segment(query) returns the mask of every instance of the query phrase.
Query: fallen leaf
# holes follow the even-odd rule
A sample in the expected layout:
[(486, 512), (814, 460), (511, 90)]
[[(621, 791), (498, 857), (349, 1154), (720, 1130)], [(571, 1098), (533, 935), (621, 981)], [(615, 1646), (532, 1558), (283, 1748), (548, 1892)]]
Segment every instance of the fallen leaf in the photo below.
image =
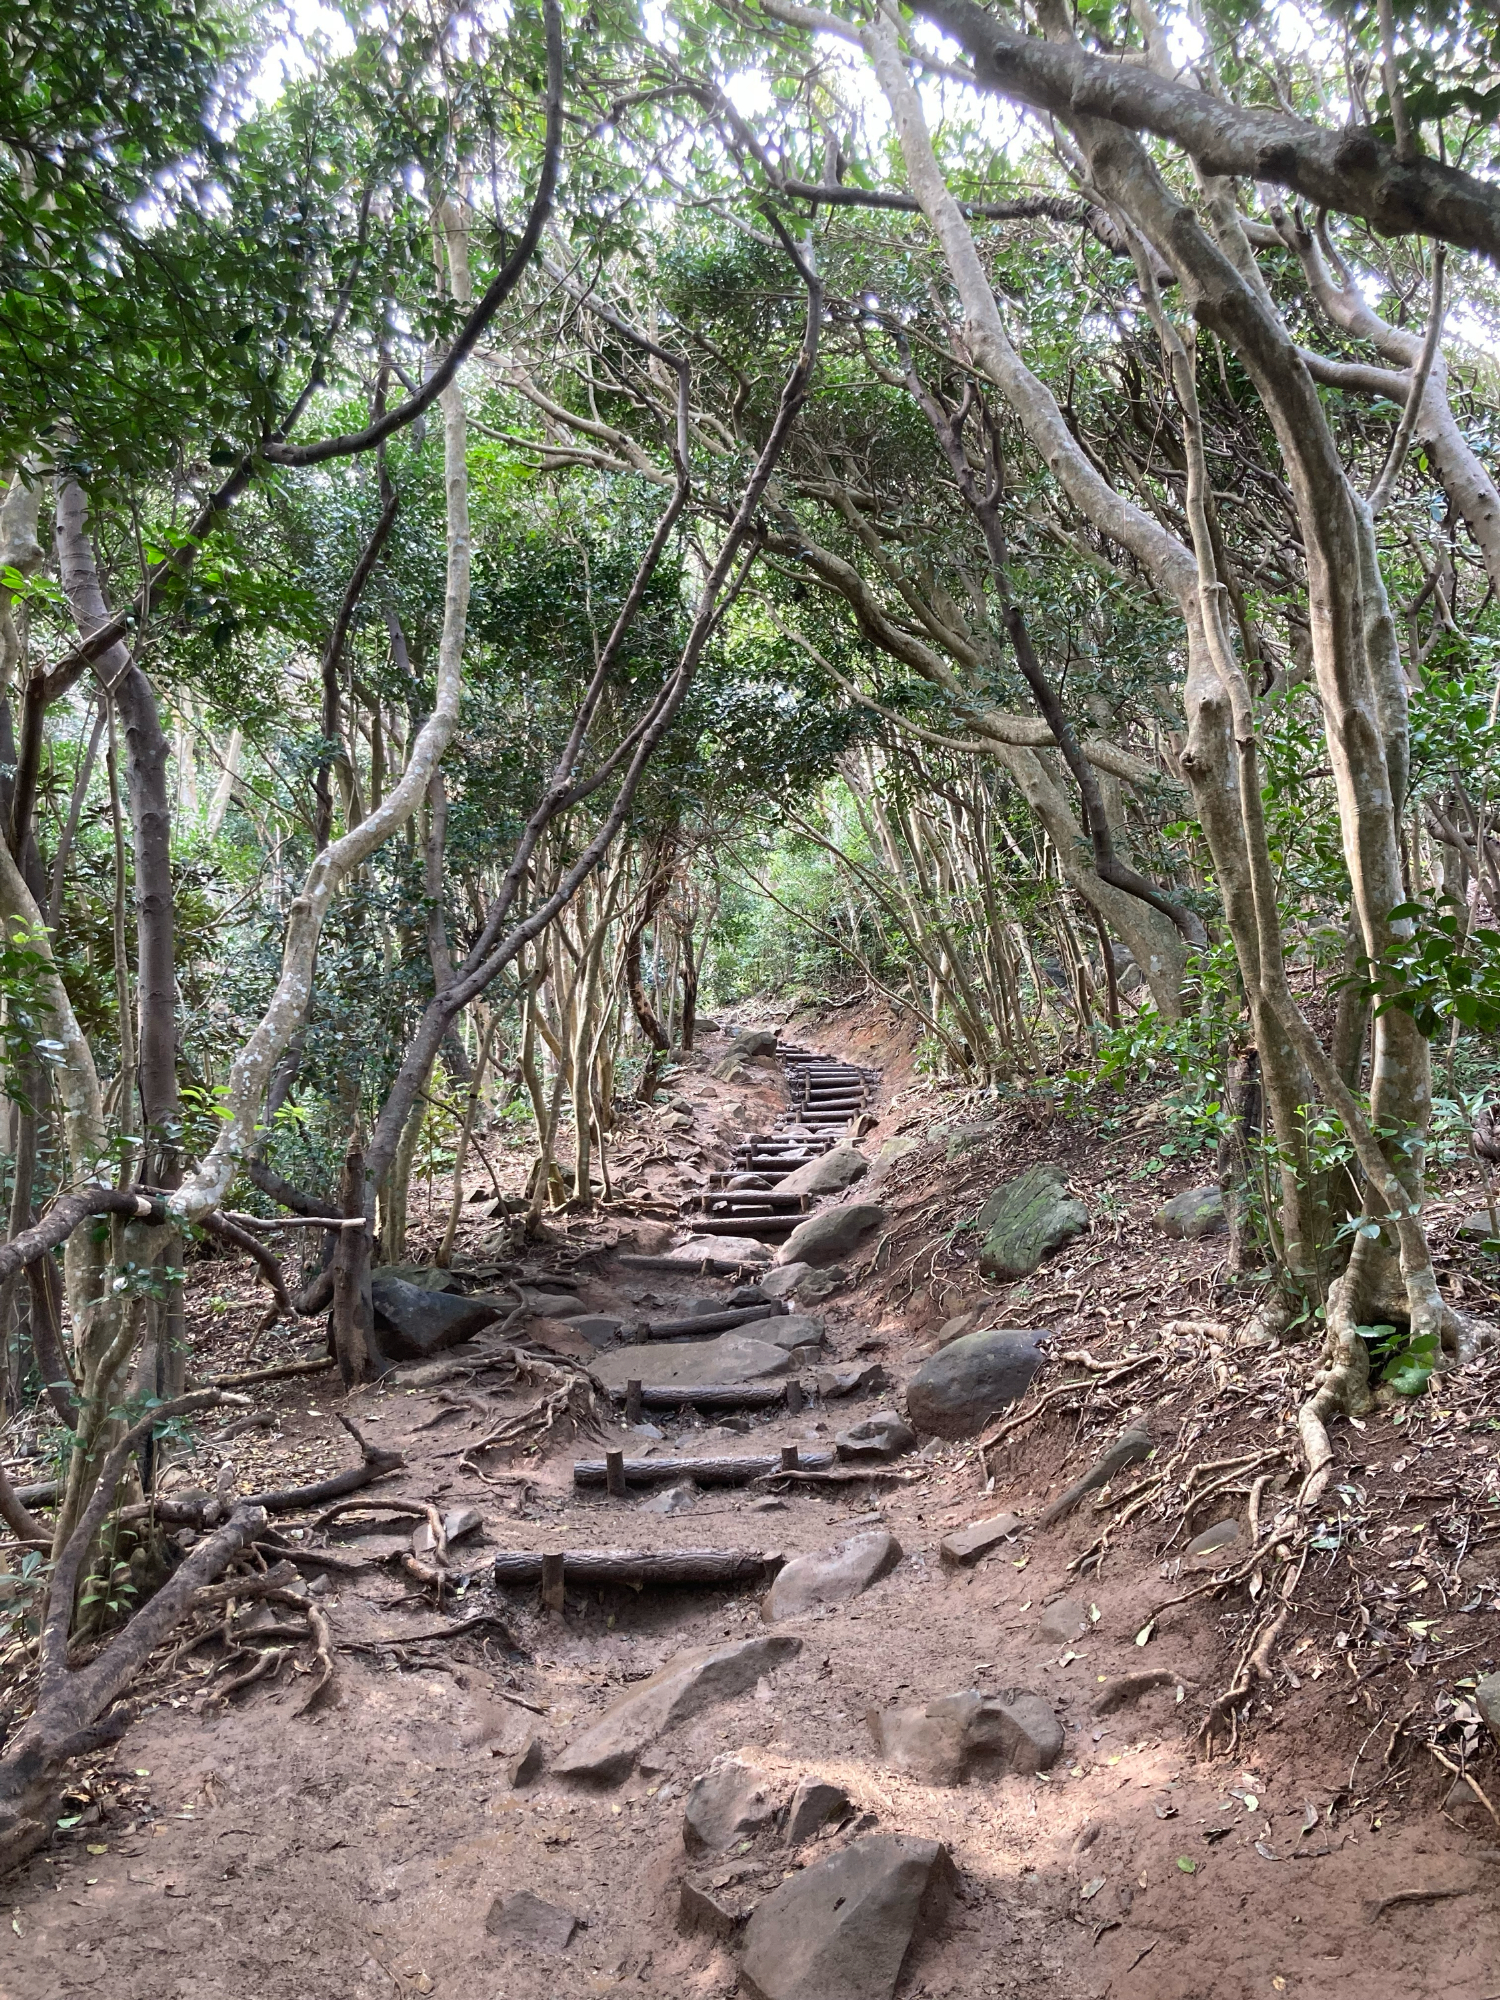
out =
[(1081, 1901), (1091, 1900), (1105, 1885), (1105, 1877), (1094, 1878), (1083, 1887), (1080, 1892)]
[(1284, 1991), (1286, 1987), (1286, 1979), (1281, 1976), (1274, 1976), (1272, 1982), (1273, 1990), (1280, 1992)]
[(1256, 1852), (1264, 1858), (1274, 1861), (1278, 1858), (1271, 1846), (1262, 1840), (1254, 1843)]
[(88, 1844), (86, 1847), (86, 1853), (93, 1855), (103, 1855), (109, 1852), (107, 1845), (99, 1844)]
[(1190, 1875), (1196, 1873), (1198, 1863), (1190, 1857), (1180, 1856), (1177, 1859), (1177, 1866), (1180, 1871)]
[(1135, 1645), (1143, 1647), (1148, 1644), (1155, 1631), (1156, 1621), (1153, 1619), (1140, 1629), (1135, 1636)]

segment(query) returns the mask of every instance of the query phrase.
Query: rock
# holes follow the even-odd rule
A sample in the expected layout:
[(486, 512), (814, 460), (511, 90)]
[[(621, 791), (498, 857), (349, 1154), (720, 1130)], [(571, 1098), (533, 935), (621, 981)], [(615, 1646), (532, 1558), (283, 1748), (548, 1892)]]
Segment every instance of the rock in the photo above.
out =
[(1474, 1704), (1496, 1742), (1500, 1744), (1500, 1673), (1492, 1673), (1481, 1676), (1475, 1683)]
[(417, 1289), (439, 1292), (456, 1291), (458, 1286), (457, 1274), (448, 1268), (428, 1265), (398, 1264), (371, 1268), (371, 1284), (397, 1281)]
[(850, 1800), (841, 1786), (810, 1774), (800, 1781), (793, 1795), (786, 1824), (785, 1839), (787, 1847), (796, 1847), (810, 1840), (828, 1823), (845, 1815), (850, 1809)]
[(777, 1820), (784, 1792), (779, 1797), (776, 1780), (767, 1772), (733, 1757), (720, 1760), (693, 1782), (685, 1805), (682, 1830), (684, 1845), (690, 1852), (723, 1851), (745, 1836), (753, 1837)]
[[(1471, 1808), (1482, 1808), (1483, 1801), (1474, 1786), (1466, 1777), (1457, 1777), (1446, 1793), (1442, 1803), (1442, 1810), (1449, 1814), (1462, 1813)], [(1485, 1823), (1476, 1811), (1474, 1817), (1476, 1822), (1481, 1825)]]
[(814, 1386), (818, 1394), (825, 1398), (840, 1398), (864, 1391), (877, 1392), (890, 1386), (890, 1377), (880, 1363), (868, 1362), (837, 1366), (818, 1370), (813, 1377)]
[(769, 1270), (760, 1282), (759, 1288), (766, 1299), (774, 1301), (786, 1299), (794, 1294), (802, 1281), (811, 1275), (811, 1266), (801, 1262), (795, 1262)]
[(445, 1516), (442, 1523), (445, 1540), (450, 1544), (461, 1540), (482, 1528), (483, 1520), (478, 1510), (468, 1505), (451, 1509)]
[(778, 1183), (777, 1193), (823, 1195), (842, 1191), (860, 1180), (869, 1170), (869, 1161), (853, 1145), (834, 1146), (822, 1155), (807, 1162)]
[(775, 1030), (757, 1029), (747, 1029), (736, 1034), (729, 1046), (729, 1050), (744, 1060), (776, 1055), (778, 1047), (778, 1036)]
[(515, 1790), (522, 1787), (540, 1775), (543, 1765), (544, 1746), (540, 1736), (531, 1730), (519, 1749), (509, 1754), (503, 1767), (508, 1784)]
[(1226, 1231), (1228, 1226), (1221, 1190), (1215, 1185), (1206, 1185), (1178, 1194), (1156, 1209), (1152, 1219), (1155, 1226), (1169, 1237), (1196, 1240)]
[(372, 1282), (371, 1294), (378, 1344), (384, 1356), (394, 1362), (424, 1360), (442, 1350), (463, 1342), (513, 1308), (513, 1302), (481, 1294), (469, 1297), (411, 1284), (402, 1279), (385, 1278)]
[(662, 1515), (676, 1515), (692, 1510), (696, 1501), (696, 1489), (691, 1481), (684, 1481), (665, 1488), (640, 1504), (637, 1511)]
[(523, 1300), (531, 1311), (554, 1319), (574, 1319), (586, 1313), (587, 1309), (583, 1302), (570, 1293), (549, 1292), (538, 1289), (526, 1288), (522, 1294)]
[(956, 1872), (944, 1846), (933, 1840), (874, 1833), (790, 1877), (758, 1904), (746, 1928), (741, 1965), (741, 1981), (758, 2000), (891, 2000), (914, 1938), (937, 1925), (956, 1886)]
[(688, 1933), (701, 1933), (727, 1942), (744, 1923), (756, 1902), (755, 1892), (741, 1881), (704, 1885), (685, 1879), (681, 1882), (678, 1919), (680, 1929)]
[(995, 1549), (1010, 1541), (1025, 1524), (1020, 1516), (1007, 1512), (976, 1521), (946, 1537), (940, 1545), (941, 1561), (955, 1567), (971, 1567)]
[(486, 1918), (485, 1931), (505, 1944), (550, 1953), (559, 1953), (565, 1950), (579, 1926), (579, 1920), (562, 1907), (547, 1902), (529, 1891), (522, 1891), (506, 1899), (496, 1898)]
[(979, 1266), (985, 1274), (1019, 1278), (1035, 1271), (1044, 1259), (1088, 1228), (1088, 1213), (1082, 1202), (1068, 1193), (1064, 1169), (1047, 1163), (1031, 1169), (993, 1192), (980, 1212), (976, 1225), (983, 1234)]
[(807, 1615), (819, 1608), (845, 1602), (865, 1591), (901, 1561), (902, 1548), (894, 1536), (882, 1528), (849, 1537), (827, 1549), (795, 1557), (782, 1568), (762, 1604), (762, 1617), (768, 1622)]
[(1025, 1775), (1049, 1769), (1063, 1751), (1063, 1730), (1045, 1699), (1025, 1691), (1009, 1691), (993, 1697), (967, 1691), (937, 1698), (922, 1705), (868, 1712), (867, 1721), (880, 1755), (893, 1768), (926, 1783), (949, 1786), (962, 1783), (974, 1764)]
[(947, 1129), (944, 1155), (950, 1163), (979, 1148), (997, 1135), (994, 1122), (980, 1122)]
[(751, 1323), (748, 1329), (756, 1338), (790, 1351), (803, 1348), (821, 1348), (825, 1335), (822, 1321), (805, 1315), (789, 1314)]
[(993, 1416), (1021, 1397), (1043, 1362), (1037, 1344), (1044, 1336), (1034, 1329), (992, 1329), (963, 1335), (925, 1359), (907, 1386), (907, 1415), (918, 1430), (951, 1439), (977, 1434)]
[(862, 1239), (885, 1222), (886, 1211), (876, 1203), (846, 1203), (807, 1218), (783, 1242), (774, 1259), (778, 1266), (800, 1261), (813, 1266), (822, 1266), (834, 1263), (854, 1249)]
[(623, 1388), (632, 1378), (656, 1386), (706, 1386), (746, 1382), (787, 1373), (793, 1365), (789, 1350), (744, 1332), (732, 1331), (708, 1340), (661, 1342), (614, 1347), (599, 1354), (591, 1364), (591, 1373), (608, 1388)]
[(1089, 1608), (1079, 1600), (1064, 1596), (1045, 1607), (1038, 1620), (1038, 1630), (1044, 1638), (1061, 1643), (1072, 1641), (1089, 1629)]
[(812, 1304), (832, 1295), (848, 1282), (848, 1272), (841, 1266), (837, 1264), (810, 1271), (798, 1285), (796, 1294), (801, 1303)]
[(892, 1410), (877, 1412), (835, 1436), (835, 1450), (839, 1459), (850, 1462), (887, 1462), (914, 1448), (917, 1442), (916, 1434), (906, 1422)]
[(759, 1678), (799, 1651), (801, 1641), (791, 1635), (760, 1634), (750, 1638), (683, 1652), (617, 1699), (555, 1759), (552, 1768), (557, 1776), (613, 1782), (628, 1775), (641, 1751), (667, 1731), (714, 1703), (752, 1690)]
[(583, 1337), (594, 1348), (604, 1348), (617, 1342), (625, 1333), (625, 1323), (618, 1317), (583, 1313), (573, 1318), (569, 1323), (575, 1332)]
[(1459, 1238), (1472, 1241), (1484, 1241), (1493, 1238), (1496, 1233), (1492, 1227), (1488, 1208), (1481, 1208), (1466, 1216), (1460, 1224), (1456, 1233)]
[(750, 1238), (703, 1235), (695, 1235), (685, 1244), (679, 1244), (665, 1253), (673, 1263), (680, 1262), (694, 1271), (708, 1258), (758, 1270), (770, 1267), (773, 1260), (772, 1246)]
[(941, 1326), (936, 1337), (936, 1346), (940, 1348), (947, 1345), (971, 1331), (980, 1315), (979, 1310), (970, 1310), (948, 1319)]
[(759, 1283), (739, 1285), (728, 1294), (727, 1305), (730, 1309), (768, 1303), (780, 1295), (767, 1290)]
[(671, 1110), (658, 1115), (658, 1123), (661, 1128), (668, 1131), (686, 1131), (691, 1129), (693, 1122), (691, 1114), (684, 1111)]
[(881, 1171), (919, 1148), (921, 1141), (910, 1135), (896, 1135), (884, 1141), (875, 1158), (874, 1168)]
[(1234, 1517), (1216, 1523), (1204, 1530), (1190, 1541), (1185, 1551), (1186, 1558), (1206, 1557), (1231, 1547), (1241, 1539), (1242, 1529), (1240, 1521)]

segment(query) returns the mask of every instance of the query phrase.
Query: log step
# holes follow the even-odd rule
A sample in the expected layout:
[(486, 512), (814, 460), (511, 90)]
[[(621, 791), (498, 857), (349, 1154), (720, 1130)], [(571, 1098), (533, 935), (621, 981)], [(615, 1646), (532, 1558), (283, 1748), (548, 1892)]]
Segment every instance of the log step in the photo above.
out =
[(648, 1320), (645, 1325), (646, 1336), (651, 1339), (671, 1340), (719, 1333), (760, 1323), (772, 1318), (787, 1315), (789, 1309), (785, 1301), (767, 1301), (761, 1304), (736, 1308), (726, 1307), (722, 1311), (665, 1319)]
[(772, 1239), (789, 1235), (801, 1220), (800, 1216), (768, 1216), (746, 1220), (734, 1217), (718, 1218), (691, 1218), (686, 1225), (690, 1233), (695, 1235), (740, 1236)]
[[(639, 1391), (642, 1408), (667, 1409), (694, 1408), (701, 1410), (723, 1410), (771, 1407), (785, 1399), (789, 1387), (801, 1387), (791, 1378), (776, 1381), (702, 1386), (643, 1383)], [(610, 1388), (609, 1393), (614, 1402), (629, 1402), (629, 1385)]]
[[(785, 1558), (780, 1553), (746, 1549), (724, 1550), (635, 1551), (615, 1549), (589, 1549), (562, 1553), (562, 1582), (583, 1586), (653, 1584), (728, 1584), (760, 1582), (780, 1568)], [(493, 1579), (498, 1587), (529, 1584), (542, 1581), (544, 1556), (540, 1553), (502, 1551), (494, 1557)]]
[[(835, 1462), (835, 1454), (830, 1450), (799, 1452), (795, 1468), (784, 1463), (784, 1455), (707, 1458), (646, 1458), (622, 1460), (626, 1484), (649, 1485), (670, 1483), (679, 1479), (691, 1479), (702, 1486), (732, 1486), (748, 1484), (759, 1478), (787, 1469), (828, 1470)], [(573, 1467), (574, 1486), (582, 1488), (605, 1487), (607, 1475), (606, 1460), (578, 1460)]]

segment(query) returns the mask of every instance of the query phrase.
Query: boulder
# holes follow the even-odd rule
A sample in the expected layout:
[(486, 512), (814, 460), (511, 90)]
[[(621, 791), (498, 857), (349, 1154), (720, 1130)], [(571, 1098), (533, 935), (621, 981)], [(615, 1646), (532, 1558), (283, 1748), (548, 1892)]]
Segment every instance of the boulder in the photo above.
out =
[(781, 1245), (775, 1257), (776, 1264), (787, 1265), (798, 1261), (815, 1266), (832, 1264), (855, 1249), (862, 1239), (886, 1221), (886, 1211), (876, 1203), (846, 1203), (812, 1216), (797, 1226)]
[(918, 1430), (949, 1439), (976, 1435), (993, 1416), (1021, 1397), (1043, 1362), (1037, 1343), (1044, 1337), (1039, 1331), (1027, 1329), (991, 1329), (960, 1336), (925, 1359), (907, 1386), (907, 1415)]
[(818, 1863), (792, 1874), (758, 1904), (746, 1928), (741, 1961), (741, 1983), (759, 2000), (892, 2000), (913, 1940), (939, 1923), (956, 1885), (956, 1871), (942, 1843), (908, 1836), (871, 1834)]
[(917, 1441), (916, 1433), (895, 1411), (879, 1411), (835, 1436), (835, 1449), (838, 1459), (849, 1462), (887, 1462), (915, 1448)]
[(637, 1510), (645, 1513), (671, 1516), (691, 1511), (696, 1503), (696, 1487), (688, 1480), (667, 1487), (641, 1503)]
[(953, 1567), (971, 1567), (997, 1548), (1010, 1542), (1018, 1530), (1024, 1526), (1023, 1518), (1009, 1511), (979, 1520), (947, 1536), (940, 1545), (940, 1556), (943, 1563)]
[(899, 1563), (902, 1555), (901, 1545), (886, 1529), (878, 1529), (854, 1535), (827, 1549), (795, 1557), (782, 1568), (762, 1604), (762, 1618), (768, 1622), (804, 1616), (820, 1608), (845, 1602), (864, 1592)]
[(746, 1029), (736, 1034), (729, 1045), (729, 1050), (744, 1060), (751, 1060), (759, 1057), (776, 1055), (778, 1047), (777, 1031), (765, 1029)]
[(785, 1796), (772, 1775), (735, 1757), (722, 1759), (694, 1781), (685, 1804), (682, 1833), (685, 1848), (691, 1853), (722, 1851), (744, 1837), (753, 1837), (775, 1822)]
[(1225, 1232), (1228, 1226), (1222, 1194), (1218, 1186), (1209, 1184), (1180, 1193), (1160, 1206), (1153, 1215), (1153, 1224), (1169, 1237), (1194, 1240)]
[(845, 1145), (836, 1147), (798, 1168), (778, 1183), (777, 1192), (784, 1194), (824, 1195), (843, 1191), (862, 1178), (869, 1170), (869, 1162), (856, 1147)]
[(398, 1264), (373, 1267), (370, 1273), (372, 1284), (393, 1280), (405, 1283), (419, 1289), (439, 1292), (459, 1290), (458, 1274), (449, 1268), (429, 1265)]
[(597, 1355), (590, 1365), (592, 1374), (608, 1388), (623, 1388), (632, 1378), (656, 1386), (708, 1386), (746, 1382), (787, 1373), (793, 1365), (789, 1350), (741, 1331), (732, 1331), (708, 1340), (661, 1342), (613, 1347)]
[(469, 1297), (416, 1285), (395, 1277), (372, 1280), (371, 1295), (377, 1341), (383, 1355), (392, 1362), (419, 1361), (466, 1340), (514, 1308), (513, 1302), (480, 1294)]
[(979, 1268), (988, 1275), (1016, 1278), (1031, 1274), (1050, 1255), (1088, 1228), (1088, 1213), (1082, 1202), (1068, 1193), (1066, 1172), (1059, 1166), (1047, 1164), (1034, 1167), (993, 1192), (980, 1212), (976, 1225), (983, 1235)]
[(596, 1349), (607, 1347), (616, 1343), (625, 1334), (625, 1323), (615, 1316), (584, 1313), (573, 1318), (569, 1323), (573, 1330)]
[(815, 1836), (824, 1826), (848, 1813), (850, 1806), (848, 1795), (840, 1785), (809, 1774), (800, 1781), (793, 1795), (787, 1818), (785, 1840), (788, 1847), (800, 1846)]
[(977, 1764), (984, 1774), (1005, 1771), (1026, 1775), (1049, 1769), (1063, 1751), (1063, 1729), (1047, 1702), (1035, 1694), (1016, 1690), (989, 1697), (972, 1690), (939, 1697), (924, 1704), (869, 1712), (866, 1718), (879, 1754), (890, 1767), (931, 1785), (960, 1785)]
[(554, 1954), (565, 1950), (579, 1926), (579, 1919), (562, 1907), (548, 1902), (529, 1891), (522, 1891), (507, 1898), (496, 1898), (486, 1916), (485, 1931), (503, 1944)]
[(1466, 1216), (1460, 1224), (1456, 1233), (1459, 1238), (1472, 1241), (1483, 1241), (1491, 1239), (1496, 1233), (1492, 1226), (1488, 1208), (1481, 1208)]
[(627, 1777), (642, 1751), (666, 1732), (716, 1702), (730, 1699), (755, 1687), (757, 1681), (799, 1650), (801, 1641), (791, 1635), (759, 1634), (753, 1637), (692, 1650), (678, 1655), (617, 1699), (554, 1760), (552, 1770), (557, 1776), (608, 1782)]
[(663, 1253), (674, 1263), (683, 1263), (690, 1272), (698, 1270), (706, 1258), (759, 1270), (770, 1266), (773, 1259), (772, 1247), (753, 1238), (699, 1234)]
[(534, 1288), (523, 1288), (522, 1299), (530, 1310), (541, 1315), (557, 1319), (571, 1319), (585, 1314), (588, 1309), (574, 1294), (565, 1292), (551, 1292)]

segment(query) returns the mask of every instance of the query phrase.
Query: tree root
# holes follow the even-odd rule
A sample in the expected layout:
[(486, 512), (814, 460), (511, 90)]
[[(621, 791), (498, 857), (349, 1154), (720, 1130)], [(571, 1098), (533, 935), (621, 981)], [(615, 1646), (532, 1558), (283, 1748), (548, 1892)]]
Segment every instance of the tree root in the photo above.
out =
[(1231, 1687), (1215, 1701), (1199, 1730), (1199, 1740), (1203, 1745), (1205, 1757), (1213, 1757), (1215, 1734), (1221, 1722), (1229, 1723), (1225, 1754), (1232, 1755), (1238, 1743), (1239, 1707), (1260, 1681), (1270, 1677), (1270, 1656), (1290, 1615), (1290, 1606), (1284, 1605), (1269, 1618), (1258, 1623), (1242, 1652)]

